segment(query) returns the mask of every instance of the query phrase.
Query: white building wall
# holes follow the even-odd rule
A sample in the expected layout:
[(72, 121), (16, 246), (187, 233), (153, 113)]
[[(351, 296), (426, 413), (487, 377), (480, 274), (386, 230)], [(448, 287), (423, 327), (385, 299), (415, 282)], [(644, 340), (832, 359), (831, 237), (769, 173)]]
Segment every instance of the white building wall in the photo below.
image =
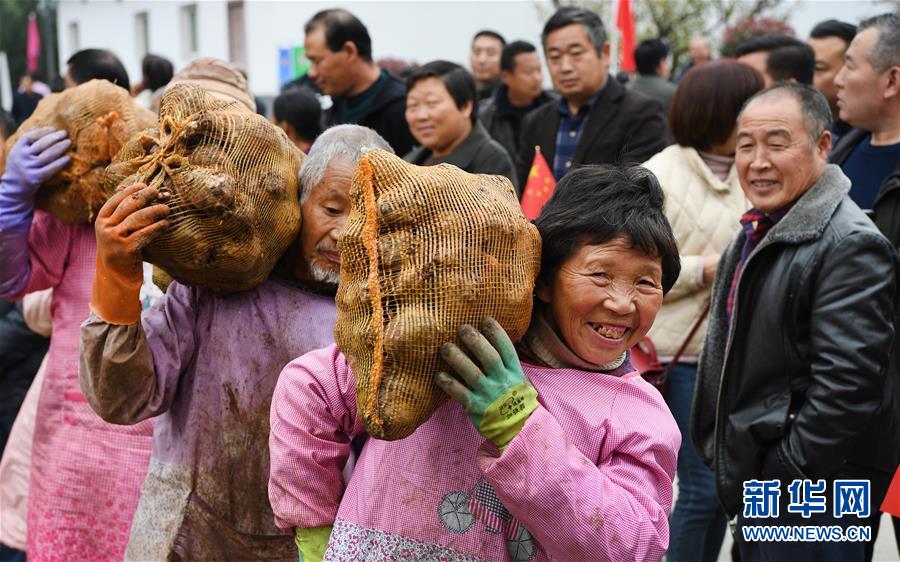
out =
[(539, 10), (542, 4), (546, 14), (553, 12), (549, 0), (458, 2), (444, 0), (430, 1), (362, 1), (337, 3), (316, 1), (302, 2), (280, 2), (268, 0), (252, 0), (245, 3), (249, 76), (252, 88), (265, 94), (278, 92), (278, 48), (302, 44), (304, 23), (320, 10), (338, 6), (349, 10), (365, 24), (372, 39), (374, 59), (395, 58), (422, 63), (441, 58), (453, 61), (468, 67), (468, 53), (471, 37), (480, 29), (494, 29), (509, 40), (523, 39), (539, 45), (543, 23)]
[[(61, 75), (65, 72), (65, 62), (74, 52), (70, 32), (72, 23), (78, 23), (79, 49), (92, 48), (102, 48), (110, 50), (118, 56), (125, 66), (132, 84), (138, 83), (141, 79), (141, 60), (144, 53), (139, 53), (135, 35), (135, 16), (142, 11), (148, 13), (149, 53), (163, 56), (172, 61), (176, 71), (196, 56), (211, 56), (228, 60), (227, 3), (223, 1), (117, 0), (62, 0), (59, 4), (57, 17), (60, 70)], [(186, 53), (182, 34), (181, 8), (192, 4), (197, 6), (198, 52), (192, 56)]]
[[(438, 58), (444, 58), (467, 66), (468, 49), (472, 34), (483, 28), (496, 29), (509, 40), (524, 39), (538, 44), (542, 23), (538, 5), (544, 5), (546, 14), (551, 10), (549, 0), (530, 0), (474, 2), (432, 1), (365, 1), (337, 3), (315, 1), (295, 2), (264, 0), (246, 0), (244, 11), (248, 79), (255, 93), (264, 96), (278, 94), (278, 49), (302, 44), (304, 23), (319, 10), (339, 6), (350, 10), (366, 24), (372, 38), (374, 58), (392, 57), (422, 63)], [(104, 48), (115, 52), (125, 65), (133, 84), (141, 80), (140, 59), (134, 35), (136, 13), (148, 12), (149, 52), (169, 58), (178, 70), (192, 58), (182, 55), (180, 7), (196, 3), (200, 47), (197, 55), (228, 59), (227, 1), (221, 0), (199, 0), (195, 2), (166, 0), (61, 0), (58, 10), (58, 25), (61, 73), (65, 73), (65, 62), (74, 52), (69, 34), (71, 22), (78, 23), (80, 42), (77, 48)]]

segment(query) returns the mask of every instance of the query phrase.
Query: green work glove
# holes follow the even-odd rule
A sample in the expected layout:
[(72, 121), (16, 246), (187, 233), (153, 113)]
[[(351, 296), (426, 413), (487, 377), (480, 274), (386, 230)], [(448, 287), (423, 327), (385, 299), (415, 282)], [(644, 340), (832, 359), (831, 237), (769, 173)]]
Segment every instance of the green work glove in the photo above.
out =
[(481, 333), (468, 324), (460, 326), (458, 332), (461, 343), (480, 364), (480, 368), (457, 346), (452, 343), (445, 343), (441, 349), (441, 355), (458, 377), (440, 371), (434, 376), (438, 386), (463, 406), (471, 421), (482, 435), (496, 445), (500, 451), (517, 435), (531, 414), (538, 406), (536, 389), (526, 380), (513, 344), (504, 330), (494, 318), (487, 317), (483, 320)]
[(321, 562), (328, 544), (328, 542), (332, 529), (331, 525), (311, 528), (295, 528), (295, 542), (298, 548), (299, 554), (299, 562)]

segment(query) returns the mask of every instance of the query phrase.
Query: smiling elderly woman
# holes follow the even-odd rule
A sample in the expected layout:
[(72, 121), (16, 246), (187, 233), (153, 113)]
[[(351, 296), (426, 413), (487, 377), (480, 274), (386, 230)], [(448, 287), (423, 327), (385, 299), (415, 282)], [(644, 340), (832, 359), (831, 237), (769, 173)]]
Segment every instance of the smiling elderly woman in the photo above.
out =
[(602, 371), (625, 367), (633, 371), (626, 362), (626, 352), (648, 332), (661, 306), (663, 296), (673, 285), (680, 271), (680, 259), (670, 225), (662, 213), (663, 194), (655, 177), (641, 166), (623, 169), (591, 166), (570, 173), (564, 189), (558, 189), (536, 222), (543, 241), (542, 261), (532, 326), (520, 346), (520, 353), (537, 364)]
[(475, 83), (470, 73), (457, 64), (437, 59), (414, 70), (407, 79), (407, 103), (405, 116), (411, 132), (420, 146), (416, 147), (403, 158), (407, 161), (418, 165), (453, 164), (467, 172), (493, 174), (507, 176), (515, 186), (517, 181), (512, 161), (505, 148), (490, 137), (487, 131), (477, 118)]
[(672, 231), (663, 214), (663, 194), (654, 176), (644, 169), (589, 167), (571, 171), (561, 182), (537, 223), (545, 244), (532, 325), (517, 351), (499, 324), (487, 317), (479, 330), (464, 324), (459, 331), (463, 348), (447, 343), (440, 351), (455, 375), (437, 373), (436, 380), (452, 398), (412, 435), (399, 441), (368, 440), (345, 491), (340, 472), (350, 451), (350, 440), (364, 428), (355, 407), (353, 376), (344, 357), (335, 346), (307, 354), (288, 365), (282, 373), (272, 402), (270, 499), (279, 527), (294, 528), (303, 561), (324, 560), (635, 560), (660, 560), (668, 545), (668, 518), (680, 433), (660, 394), (638, 376), (628, 361), (628, 349), (648, 331), (668, 289), (679, 275), (680, 263)]

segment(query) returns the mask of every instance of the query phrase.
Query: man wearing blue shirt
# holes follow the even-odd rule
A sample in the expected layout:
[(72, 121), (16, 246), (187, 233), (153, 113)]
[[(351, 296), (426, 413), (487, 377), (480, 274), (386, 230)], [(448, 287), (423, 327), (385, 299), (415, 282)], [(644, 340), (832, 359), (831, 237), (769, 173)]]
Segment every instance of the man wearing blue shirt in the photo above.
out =
[[(836, 77), (834, 83), (838, 90), (837, 99), (840, 118), (856, 128), (840, 138), (829, 159), (840, 166), (852, 183), (849, 195), (862, 209), (871, 209), (874, 223), (896, 248), (900, 249), (900, 14), (889, 13), (868, 19), (862, 22), (845, 55), (845, 64)], [(888, 376), (896, 380), (900, 357), (900, 347), (895, 340), (891, 369)], [(873, 546), (878, 530), (878, 513), (870, 520), (874, 531), (871, 540), (866, 545), (866, 559), (871, 560)], [(900, 412), (900, 392), (894, 392), (892, 411)], [(900, 517), (893, 519), (894, 533), (900, 543)], [(885, 439), (881, 441), (885, 448), (898, 446)]]
[(639, 163), (644, 161), (667, 145), (667, 130), (662, 105), (659, 101), (628, 90), (609, 76), (610, 49), (603, 23), (597, 13), (569, 6), (559, 9), (547, 22), (541, 35), (546, 61), (555, 89), (563, 98), (559, 101), (550, 101), (530, 113), (523, 122), (518, 174), (523, 188), (534, 156), (535, 147), (539, 146), (558, 181), (569, 169), (581, 164)]
[(845, 56), (845, 65), (834, 79), (838, 90), (837, 101), (841, 119), (856, 128), (841, 139), (831, 155), (831, 161), (839, 165), (852, 182), (850, 196), (862, 209), (872, 209), (875, 222), (896, 247), (900, 247), (900, 39), (900, 14), (889, 13), (863, 21)]

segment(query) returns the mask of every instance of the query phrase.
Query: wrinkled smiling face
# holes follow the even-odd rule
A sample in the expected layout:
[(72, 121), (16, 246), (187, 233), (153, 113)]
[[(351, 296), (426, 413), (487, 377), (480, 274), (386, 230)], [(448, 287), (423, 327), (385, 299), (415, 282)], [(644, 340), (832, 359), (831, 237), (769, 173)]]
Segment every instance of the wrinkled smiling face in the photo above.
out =
[(329, 162), (322, 180), (312, 188), (301, 205), (302, 221), (299, 240), (303, 258), (312, 281), (337, 285), (340, 271), (340, 255), (337, 244), (342, 233), (351, 207), (349, 196), (351, 180), (356, 167), (346, 158), (335, 158)]
[(627, 239), (620, 237), (602, 244), (582, 246), (562, 264), (551, 285), (539, 283), (537, 295), (546, 304), (547, 320), (570, 349), (583, 360), (596, 364), (610, 364), (647, 334), (663, 301), (661, 260), (632, 247)]
[(771, 94), (754, 100), (744, 109), (738, 124), (735, 162), (741, 185), (745, 194), (755, 208), (767, 213), (785, 208), (804, 194), (824, 173), (831, 142), (830, 132), (825, 131), (817, 143), (813, 143), (804, 122), (800, 105), (791, 94)]
[(416, 82), (407, 94), (407, 104), (405, 116), (411, 132), (415, 139), (423, 146), (439, 156), (445, 156), (452, 146), (456, 146), (471, 131), (471, 112), (474, 106), (470, 100), (461, 109), (457, 107), (456, 103), (442, 80), (436, 77), (428, 77)]

